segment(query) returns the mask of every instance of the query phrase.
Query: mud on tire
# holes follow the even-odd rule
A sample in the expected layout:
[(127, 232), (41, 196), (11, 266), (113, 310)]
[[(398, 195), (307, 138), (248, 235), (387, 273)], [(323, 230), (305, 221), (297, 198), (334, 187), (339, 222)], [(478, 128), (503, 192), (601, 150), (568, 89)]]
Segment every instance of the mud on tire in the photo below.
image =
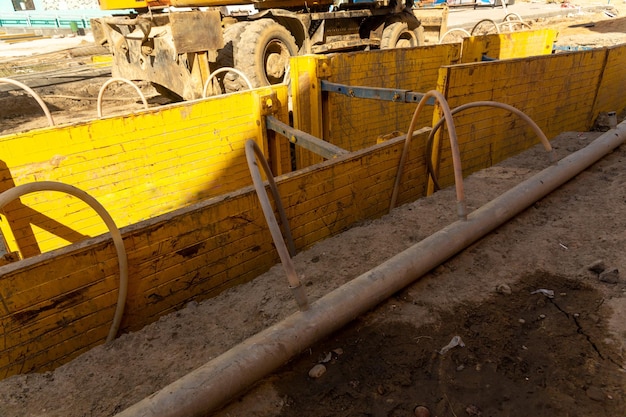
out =
[[(225, 47), (218, 51), (216, 66), (213, 70), (224, 67), (231, 67), (236, 68), (236, 63), (234, 57), (239, 44), (240, 36), (249, 24), (245, 22), (238, 22), (226, 27), (223, 33), (224, 43)], [(231, 72), (223, 74), (217, 78), (222, 92), (227, 93), (235, 92), (247, 89), (246, 83), (242, 80), (240, 80), (238, 75)], [(212, 93), (219, 93), (216, 90)]]
[(411, 30), (406, 22), (396, 22), (388, 25), (384, 30), (381, 39), (380, 49), (407, 48), (420, 46), (424, 44), (424, 30), (422, 26), (418, 26), (415, 30)]
[(238, 44), (234, 49), (234, 61), (237, 68), (246, 74), (254, 87), (277, 84), (283, 82), (287, 72), (290, 57), (298, 54), (298, 47), (294, 38), (288, 30), (276, 22), (270, 19), (261, 19), (247, 24)]

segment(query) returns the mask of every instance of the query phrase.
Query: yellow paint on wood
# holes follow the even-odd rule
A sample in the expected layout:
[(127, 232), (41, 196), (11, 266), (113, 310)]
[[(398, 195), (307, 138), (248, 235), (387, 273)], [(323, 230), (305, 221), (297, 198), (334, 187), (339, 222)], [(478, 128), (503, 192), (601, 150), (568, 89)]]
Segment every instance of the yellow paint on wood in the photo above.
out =
[(557, 38), (558, 32), (553, 29), (540, 29), (538, 30), (530, 30), (468, 37), (463, 40), (462, 56), (461, 63), (479, 62), (485, 59), (500, 59), (523, 58), (540, 55), (548, 55), (552, 53), (553, 45)]
[(606, 65), (601, 78), (598, 92), (594, 104), (593, 112), (590, 116), (588, 123), (591, 127), (600, 112), (609, 112), (614, 111), (619, 114), (626, 109), (626, 103), (624, 99), (624, 91), (626, 91), (626, 75), (625, 71), (626, 65), (626, 45), (622, 44), (614, 47), (608, 48), (607, 51)]
[[(294, 114), (294, 127), (321, 139), (324, 139), (322, 124), (322, 94), (320, 90), (320, 79), (317, 73), (318, 66), (325, 65), (329, 65), (327, 57), (313, 56), (292, 57), (290, 61), (292, 75), (292, 94)], [(298, 169), (306, 167), (322, 161), (322, 158), (303, 148), (297, 146), (296, 151), (296, 165)]]
[[(287, 86), (279, 86), (174, 106), (160, 110), (150, 110), (125, 116), (106, 118), (88, 123), (44, 129), (0, 139), (3, 168), (2, 189), (34, 181), (59, 181), (76, 186), (96, 198), (109, 212), (119, 227), (162, 214), (211, 196), (225, 193), (251, 184), (243, 149), (248, 138), (262, 139), (258, 108), (260, 97), (274, 94), (274, 116), (287, 121)], [(92, 210), (75, 199), (62, 196), (50, 197), (49, 192), (25, 195), (12, 206), (6, 207), (2, 230), (12, 251), (18, 250), (26, 257), (61, 247), (89, 236), (95, 236), (107, 231), (104, 224)], [(287, 170), (289, 146), (286, 140), (275, 144), (272, 151), (279, 154), (270, 156), (280, 162), (281, 171)]]
[[(395, 88), (424, 93), (436, 87), (438, 67), (456, 62), (459, 58), (460, 49), (458, 44), (447, 44), (409, 49), (401, 49), (339, 54), (331, 58), (332, 75), (328, 80), (337, 83), (357, 86)], [(353, 151), (376, 144), (378, 137), (396, 131), (406, 133), (417, 103), (396, 103), (383, 101), (351, 98), (329, 92), (327, 108), (324, 114), (327, 118), (324, 137), (329, 141), (345, 149)], [(417, 127), (429, 126), (432, 118), (432, 106), (426, 106), (418, 120)]]
[[(485, 100), (502, 102), (517, 108), (532, 118), (549, 138), (563, 131), (588, 129), (589, 107), (581, 104), (593, 102), (604, 66), (606, 49), (572, 53), (532, 57), (522, 60), (510, 60), (456, 65), (442, 68), (440, 76), (440, 89), (445, 92), (450, 107), (454, 108), (462, 104)], [(467, 155), (462, 155), (464, 176), (514, 155), (537, 143), (538, 139), (529, 126), (517, 117), (499, 109), (481, 108), (460, 113), (454, 117), (460, 147)], [(437, 168), (442, 187), (453, 184), (452, 163), (449, 155), (449, 141), (439, 138), (436, 147), (439, 151)]]

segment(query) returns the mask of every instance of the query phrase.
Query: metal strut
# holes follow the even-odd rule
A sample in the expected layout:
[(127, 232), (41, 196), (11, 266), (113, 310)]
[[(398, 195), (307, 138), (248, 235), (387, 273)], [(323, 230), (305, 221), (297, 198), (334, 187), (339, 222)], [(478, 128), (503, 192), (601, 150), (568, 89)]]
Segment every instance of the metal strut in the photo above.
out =
[(349, 151), (332, 144), (307, 133), (294, 128), (284, 123), (272, 116), (266, 116), (266, 128), (287, 137), (289, 141), (317, 154), (327, 159), (332, 159), (344, 154), (348, 154)]
[[(341, 94), (353, 98), (360, 98), (386, 101), (410, 103), (418, 103), (425, 95), (424, 93), (414, 92), (409, 90), (361, 86), (352, 86), (329, 82), (325, 80), (321, 80), (321, 88), (323, 92), (332, 92)], [(429, 98), (425, 104), (432, 105), (436, 104), (434, 98)]]

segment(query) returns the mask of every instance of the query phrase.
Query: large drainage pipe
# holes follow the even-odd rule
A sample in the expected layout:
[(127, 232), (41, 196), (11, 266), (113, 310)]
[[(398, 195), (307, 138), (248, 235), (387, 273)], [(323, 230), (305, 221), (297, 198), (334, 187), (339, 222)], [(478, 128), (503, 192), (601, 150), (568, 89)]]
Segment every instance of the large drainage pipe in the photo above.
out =
[(223, 406), (228, 401), (260, 379), (266, 376), (311, 345), (332, 333), (410, 284), (426, 273), (504, 223), (584, 170), (626, 141), (626, 122), (622, 122), (617, 128), (606, 132), (584, 149), (572, 154), (508, 191), (470, 214), (467, 219), (455, 222), (311, 304), (309, 311), (298, 311), (281, 322), (253, 336), (216, 358), (120, 413), (116, 417), (201, 417)]

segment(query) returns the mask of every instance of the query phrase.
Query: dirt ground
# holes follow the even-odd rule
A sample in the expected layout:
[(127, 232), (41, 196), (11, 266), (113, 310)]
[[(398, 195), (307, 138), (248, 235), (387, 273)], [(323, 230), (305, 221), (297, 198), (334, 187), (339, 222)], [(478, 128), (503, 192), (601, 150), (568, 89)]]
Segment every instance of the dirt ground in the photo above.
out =
[[(535, 417), (572, 416), (616, 417), (626, 415), (626, 261), (626, 148), (622, 146), (557, 190), (340, 331), (311, 347), (271, 376), (259, 382), (248, 393), (212, 415), (220, 417), (327, 416), (413, 417), (417, 406), (428, 407), (431, 416)], [(111, 417), (256, 333), (297, 311), (280, 264), (254, 281), (228, 291), (214, 299), (189, 306), (134, 333), (125, 334), (109, 344), (99, 346), (51, 372), (16, 376), (0, 381), (0, 417)], [(427, 198), (398, 208), (383, 218), (364, 223), (298, 254), (294, 260), (312, 302), (456, 220), (454, 189), (444, 189)], [(550, 164), (540, 146), (469, 177), (465, 183), (468, 206), (473, 211)], [(560, 159), (599, 137), (600, 132), (566, 132), (551, 141)], [(322, 363), (327, 371), (317, 378), (309, 377), (309, 370)], [(464, 344), (444, 349), (457, 335)], [(4, 119), (11, 123), (21, 115)]]

